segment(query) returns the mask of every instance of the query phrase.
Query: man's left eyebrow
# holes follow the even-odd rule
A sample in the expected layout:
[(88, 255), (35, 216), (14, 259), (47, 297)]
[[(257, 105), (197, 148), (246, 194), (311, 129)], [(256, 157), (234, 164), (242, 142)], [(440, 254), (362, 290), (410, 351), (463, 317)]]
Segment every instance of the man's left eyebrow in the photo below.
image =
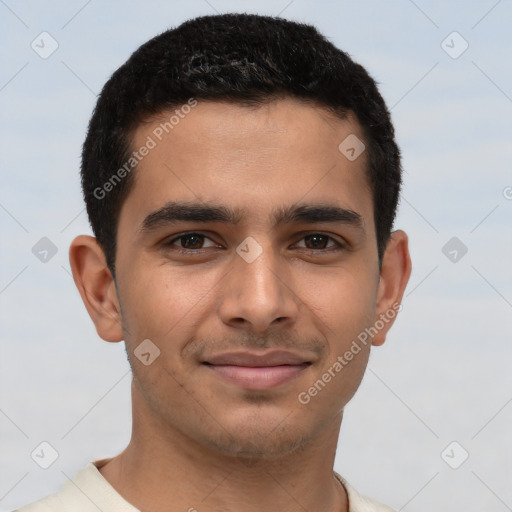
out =
[(359, 229), (364, 233), (364, 221), (362, 216), (358, 213), (352, 210), (333, 205), (319, 204), (311, 205), (303, 204), (301, 205), (294, 205), (291, 207), (281, 208), (274, 212), (273, 217), (273, 226), (276, 227), (283, 224), (300, 223), (339, 223), (349, 225)]
[[(151, 232), (164, 226), (181, 222), (210, 223), (214, 222), (233, 225), (238, 224), (244, 217), (245, 210), (238, 208), (233, 209), (222, 205), (217, 205), (206, 203), (189, 203), (171, 202), (146, 216), (139, 229), (143, 233)], [(365, 234), (363, 217), (358, 212), (335, 205), (323, 204), (296, 204), (290, 206), (277, 208), (272, 214), (271, 219), (272, 228), (276, 228), (282, 225), (297, 223), (313, 224), (318, 223), (340, 223), (355, 227)]]

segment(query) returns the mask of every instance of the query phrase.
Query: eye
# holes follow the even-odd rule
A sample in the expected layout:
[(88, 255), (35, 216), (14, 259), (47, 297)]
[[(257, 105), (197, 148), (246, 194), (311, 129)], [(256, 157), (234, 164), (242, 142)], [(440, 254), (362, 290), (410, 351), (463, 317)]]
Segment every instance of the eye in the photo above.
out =
[[(329, 249), (334, 250), (338, 250), (344, 248), (345, 246), (330, 236), (322, 233), (313, 233), (305, 236), (300, 240), (306, 241), (304, 248), (314, 250), (325, 250)], [(331, 241), (333, 245), (328, 246), (329, 241)]]
[[(191, 232), (193, 233), (187, 233), (180, 235), (165, 243), (166, 248), (168, 246), (175, 247), (179, 250), (192, 251), (196, 251), (205, 248), (203, 245), (205, 242), (205, 240), (209, 240), (211, 243), (210, 247), (215, 247), (216, 245), (213, 241), (204, 235), (200, 233)], [(179, 246), (174, 244), (179, 240)]]
[[(215, 242), (202, 233), (194, 232), (190, 232), (181, 234), (164, 243), (164, 247), (187, 253), (201, 252), (201, 250), (210, 248), (219, 247)], [(301, 240), (296, 246), (302, 249), (309, 250), (315, 252), (332, 252), (340, 250), (346, 247), (343, 243), (339, 242), (329, 235), (322, 233), (312, 233), (303, 236)]]

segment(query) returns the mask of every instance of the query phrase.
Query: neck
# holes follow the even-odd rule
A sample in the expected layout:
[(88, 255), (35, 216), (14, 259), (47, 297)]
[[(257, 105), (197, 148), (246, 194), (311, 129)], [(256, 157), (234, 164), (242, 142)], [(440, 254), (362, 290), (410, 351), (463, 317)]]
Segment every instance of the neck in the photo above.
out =
[(294, 452), (279, 456), (249, 456), (243, 459), (229, 454), (225, 454), (189, 438), (182, 432), (168, 425), (163, 425), (151, 416), (139, 393), (132, 386), (133, 418), (133, 428), (131, 441), (125, 450), (100, 469), (101, 474), (126, 500), (141, 511), (168, 512), (172, 511), (207, 512), (242, 509), (246, 512), (269, 511), (291, 512), (309, 510), (322, 510), (332, 512), (348, 512), (347, 496), (343, 487), (333, 474), (333, 466), (342, 415), (338, 414), (317, 438)]

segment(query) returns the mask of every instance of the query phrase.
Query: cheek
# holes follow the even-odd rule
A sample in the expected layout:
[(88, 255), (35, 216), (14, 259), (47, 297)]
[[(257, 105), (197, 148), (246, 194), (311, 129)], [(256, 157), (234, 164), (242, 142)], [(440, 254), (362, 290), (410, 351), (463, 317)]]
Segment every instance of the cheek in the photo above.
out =
[(354, 267), (349, 268), (323, 269), (314, 275), (310, 274), (303, 278), (300, 286), (303, 291), (301, 298), (306, 305), (311, 309), (315, 317), (328, 327), (327, 336), (330, 340), (335, 336), (337, 342), (346, 342), (349, 336), (355, 336), (372, 322), (374, 317), (376, 304), (375, 300), (377, 285), (369, 275), (367, 267), (359, 272)]
[(154, 339), (156, 343), (162, 345), (170, 338), (174, 338), (177, 342), (172, 345), (178, 347), (177, 343), (183, 339), (183, 332), (193, 326), (196, 318), (204, 303), (222, 277), (221, 272), (213, 272), (201, 271), (191, 272), (190, 267), (176, 268), (171, 269), (168, 265), (153, 266), (141, 264), (139, 273), (132, 272), (123, 289), (123, 295), (122, 310), (124, 323), (126, 327), (126, 342), (132, 344), (145, 338)]

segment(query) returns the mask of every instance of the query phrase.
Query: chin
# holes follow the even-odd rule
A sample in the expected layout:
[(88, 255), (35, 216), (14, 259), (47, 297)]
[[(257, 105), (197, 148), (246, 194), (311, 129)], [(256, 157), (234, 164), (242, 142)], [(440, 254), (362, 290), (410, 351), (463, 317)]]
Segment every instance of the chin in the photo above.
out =
[(202, 441), (215, 451), (254, 463), (257, 459), (273, 459), (300, 452), (316, 437), (317, 431), (313, 425), (297, 424), (297, 413), (270, 411), (268, 415), (264, 411), (252, 412), (239, 410), (236, 415), (224, 420), (219, 418), (219, 422), (215, 424), (215, 434), (211, 428), (206, 432), (201, 433)]
[(262, 435), (253, 435), (255, 431), (251, 432), (245, 431), (239, 435), (227, 436), (219, 436), (218, 438), (209, 440), (210, 447), (227, 456), (235, 457), (243, 461), (253, 464), (258, 460), (271, 460), (298, 453), (304, 449), (312, 439), (298, 435), (290, 435), (290, 432), (283, 436), (282, 433)]

